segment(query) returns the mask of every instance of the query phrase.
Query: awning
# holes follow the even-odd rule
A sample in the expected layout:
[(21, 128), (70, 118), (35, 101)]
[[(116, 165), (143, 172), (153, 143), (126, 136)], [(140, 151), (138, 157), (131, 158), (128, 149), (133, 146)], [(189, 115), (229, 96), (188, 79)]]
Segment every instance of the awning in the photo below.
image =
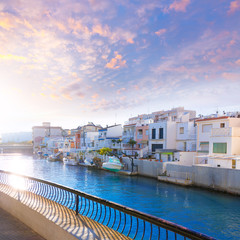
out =
[(172, 155), (174, 153), (172, 152), (159, 152), (160, 154), (167, 155)]

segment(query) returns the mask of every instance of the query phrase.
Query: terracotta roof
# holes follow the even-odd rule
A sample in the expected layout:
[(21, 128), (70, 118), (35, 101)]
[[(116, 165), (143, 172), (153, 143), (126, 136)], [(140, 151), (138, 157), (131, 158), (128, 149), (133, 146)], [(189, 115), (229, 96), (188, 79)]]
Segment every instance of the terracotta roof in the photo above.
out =
[(217, 120), (222, 119), (227, 119), (231, 117), (228, 116), (222, 116), (222, 117), (208, 118), (196, 120), (196, 122), (205, 121)]
[(132, 126), (136, 125), (136, 123), (134, 124), (130, 124), (124, 125), (124, 127), (128, 126)]

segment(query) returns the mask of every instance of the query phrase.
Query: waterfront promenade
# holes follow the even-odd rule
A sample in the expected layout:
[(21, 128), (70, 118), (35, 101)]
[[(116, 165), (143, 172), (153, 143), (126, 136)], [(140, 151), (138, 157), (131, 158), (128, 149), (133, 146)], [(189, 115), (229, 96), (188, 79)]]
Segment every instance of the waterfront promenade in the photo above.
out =
[(0, 207), (0, 240), (43, 240), (45, 239), (35, 232), (30, 228), (24, 224), (19, 220), (4, 210)]
[[(67, 166), (59, 162), (49, 162), (45, 160), (35, 160), (28, 156), (2, 156), (0, 159), (1, 168), (6, 171), (17, 172), (22, 174), (57, 183), (101, 198), (130, 207), (149, 214), (168, 220), (186, 227), (206, 234), (222, 240), (235, 240), (239, 239), (239, 227), (236, 223), (240, 222), (240, 206), (239, 197), (205, 190), (197, 188), (186, 188), (160, 182), (155, 179), (136, 176), (132, 177), (119, 175), (114, 173), (95, 169), (78, 166)], [(88, 211), (88, 204), (85, 211), (86, 215)], [(92, 215), (90, 209), (88, 215)], [(119, 224), (115, 223), (116, 229)], [(84, 208), (80, 211), (83, 212)]]
[[(26, 240), (42, 240), (46, 239), (51, 240), (74, 240), (78, 239), (87, 240), (91, 240), (96, 239), (103, 240), (107, 239), (112, 240), (116, 239), (123, 240), (128, 240), (129, 238), (112, 229), (97, 222), (87, 217), (80, 215), (76, 216), (75, 211), (48, 199), (22, 190), (21, 193), (12, 187), (0, 184), (0, 209), (1, 223), (4, 222), (0, 229), (3, 229), (3, 237), (0, 235), (0, 240), (13, 240), (17, 239)], [(17, 217), (18, 219), (14, 218), (11, 214)], [(8, 213), (2, 209), (8, 210)]]

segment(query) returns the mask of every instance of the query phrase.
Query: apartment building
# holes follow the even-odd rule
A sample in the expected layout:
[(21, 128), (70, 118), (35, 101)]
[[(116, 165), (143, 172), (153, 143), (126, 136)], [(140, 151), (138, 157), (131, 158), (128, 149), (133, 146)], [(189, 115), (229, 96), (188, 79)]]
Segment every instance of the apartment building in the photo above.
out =
[(51, 138), (62, 137), (63, 133), (63, 129), (60, 127), (55, 127), (51, 126), (50, 122), (44, 122), (43, 121), (42, 126), (36, 126), (32, 127), (32, 131), (33, 147), (33, 152), (37, 152), (39, 149), (43, 139), (46, 138)]
[(240, 114), (233, 114), (229, 116), (224, 116), (201, 119), (196, 121), (197, 127), (197, 151), (198, 155), (194, 163), (197, 164), (209, 164), (210, 166), (217, 167), (240, 169)]

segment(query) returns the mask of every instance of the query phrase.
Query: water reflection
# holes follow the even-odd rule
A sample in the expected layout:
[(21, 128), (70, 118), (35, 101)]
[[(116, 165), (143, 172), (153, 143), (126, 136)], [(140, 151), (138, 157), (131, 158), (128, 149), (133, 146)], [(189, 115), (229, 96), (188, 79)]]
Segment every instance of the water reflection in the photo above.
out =
[[(204, 233), (219, 239), (239, 239), (240, 231), (240, 198), (225, 194), (207, 191), (196, 188), (187, 188), (159, 182), (153, 179), (138, 177), (121, 176), (114, 173), (87, 168), (79, 166), (68, 166), (64, 165), (60, 162), (48, 162), (45, 160), (34, 160), (30, 157), (20, 156), (0, 156), (0, 169), (15, 172), (58, 183), (120, 204), (151, 214)], [(17, 181), (14, 180), (14, 186)]]

